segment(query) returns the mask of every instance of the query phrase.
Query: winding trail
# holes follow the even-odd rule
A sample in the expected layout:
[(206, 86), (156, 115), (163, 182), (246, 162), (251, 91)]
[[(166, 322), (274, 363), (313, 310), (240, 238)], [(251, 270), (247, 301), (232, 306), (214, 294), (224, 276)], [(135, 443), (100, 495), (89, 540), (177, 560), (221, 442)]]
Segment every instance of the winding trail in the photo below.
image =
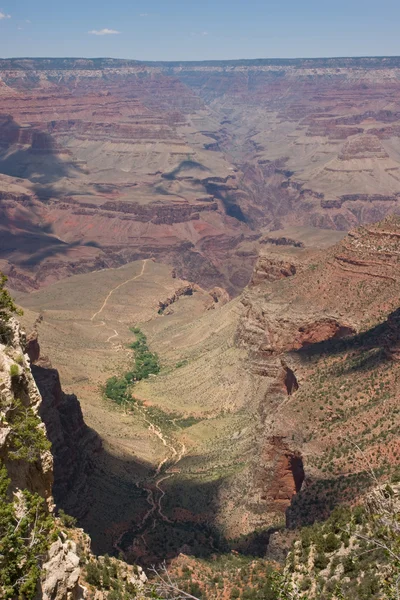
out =
[[(162, 501), (166, 494), (161, 485), (162, 482), (172, 477), (177, 471), (176, 466), (186, 453), (186, 448), (184, 443), (179, 441), (181, 447), (178, 451), (171, 442), (167, 440), (159, 427), (147, 419), (145, 411), (140, 411), (146, 423), (150, 432), (161, 440), (163, 444), (169, 451), (166, 457), (160, 461), (151, 482), (146, 482), (143, 487), (148, 492), (147, 501), (150, 505), (150, 509), (144, 516), (139, 526), (143, 528), (150, 515), (157, 514), (164, 522), (173, 523), (162, 511)], [(168, 461), (172, 461), (170, 467), (159, 477), (163, 467)], [(156, 496), (156, 489), (160, 494), (158, 498)], [(152, 525), (155, 526), (155, 520)]]
[(127, 280), (121, 283), (112, 289), (110, 291), (106, 297), (101, 307), (97, 312), (93, 314), (90, 320), (93, 321), (98, 315), (102, 313), (108, 302), (113, 293), (128, 283), (138, 279), (143, 276), (145, 269), (146, 264), (149, 259), (144, 259), (143, 262), (142, 268), (140, 273), (134, 277)]
[[(152, 528), (156, 527), (157, 516), (165, 522), (174, 523), (162, 512), (162, 501), (166, 494), (165, 490), (161, 486), (162, 483), (172, 477), (179, 471), (176, 467), (177, 463), (182, 459), (186, 452), (186, 448), (184, 442), (178, 441), (180, 445), (179, 451), (174, 445), (175, 441), (172, 442), (165, 437), (160, 427), (152, 422), (147, 417), (146, 410), (138, 409), (148, 427), (149, 432), (159, 438), (167, 450), (166, 456), (160, 461), (153, 476), (144, 481), (136, 482), (136, 486), (147, 492), (147, 501), (149, 508), (139, 523), (135, 536), (140, 536), (146, 545), (144, 535), (148, 527), (147, 523), (151, 517), (153, 517)], [(91, 316), (90, 321), (93, 322), (104, 310), (113, 294), (119, 289), (125, 285), (142, 277), (145, 271), (146, 264), (149, 259), (144, 259), (141, 270), (139, 274), (120, 283), (109, 291), (100, 309)], [(123, 551), (120, 545), (126, 532), (120, 535), (118, 539), (114, 543), (114, 547), (119, 551)], [(109, 342), (120, 335), (117, 330), (109, 327), (114, 333), (107, 338), (106, 342)], [(108, 327), (103, 319), (99, 324), (93, 326), (95, 327)], [(163, 468), (169, 461), (170, 467), (161, 473)]]
[(110, 336), (109, 337), (106, 341), (107, 342), (109, 342), (114, 338), (119, 336), (119, 334), (114, 328), (114, 334)]
[[(184, 442), (178, 441), (181, 446), (179, 451), (165, 438), (160, 428), (146, 418), (145, 411), (140, 410), (145, 422), (149, 425), (148, 429), (153, 435), (157, 436), (171, 452), (158, 464), (155, 474), (147, 480), (136, 482), (136, 488), (145, 490), (147, 494), (146, 500), (150, 507), (135, 528), (134, 537), (140, 537), (147, 548), (147, 543), (145, 539), (145, 535), (147, 531), (155, 528), (157, 523), (157, 517), (167, 523), (173, 524), (174, 522), (162, 511), (162, 501), (166, 494), (165, 490), (161, 487), (161, 483), (169, 479), (179, 472), (176, 468), (177, 463), (182, 459), (186, 452), (186, 448)], [(124, 553), (123, 540), (125, 535), (133, 531), (128, 529), (120, 535), (113, 545), (117, 551)], [(172, 461), (171, 466), (160, 476), (161, 469), (167, 461)], [(147, 523), (152, 516), (152, 522), (148, 525)]]

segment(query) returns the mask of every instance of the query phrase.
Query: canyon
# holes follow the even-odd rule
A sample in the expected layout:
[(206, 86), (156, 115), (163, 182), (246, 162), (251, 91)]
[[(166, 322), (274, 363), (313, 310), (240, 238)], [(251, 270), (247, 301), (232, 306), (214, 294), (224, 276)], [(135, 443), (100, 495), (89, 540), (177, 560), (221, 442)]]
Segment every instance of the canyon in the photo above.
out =
[(262, 239), (270, 232), (296, 225), (343, 231), (397, 212), (400, 191), (398, 130), (400, 126), (398, 99), (399, 59), (355, 59), (273, 60), (190, 63), (148, 63), (107, 59), (12, 59), (0, 61), (0, 173), (1, 227), (0, 266), (17, 290), (34, 290), (66, 276), (119, 265), (150, 256), (174, 267), (179, 276), (209, 288), (220, 286), (236, 296), (249, 281)]
[[(109, 59), (0, 59), (0, 270), (8, 276), (8, 287), (23, 312), (19, 318), (28, 336), (19, 333), (14, 359), (21, 353), (31, 396), (52, 446), (48, 478), (41, 465), (37, 491), (58, 509), (72, 515), (91, 539), (81, 543), (97, 555), (109, 554), (144, 568), (166, 561), (182, 577), (182, 564), (201, 571), (219, 557), (237, 556), (284, 563), (292, 540), (301, 528), (329, 518), (337, 506), (359, 504), (371, 490), (371, 468), (379, 480), (392, 477), (400, 458), (399, 430), (400, 162), (400, 59), (393, 58), (320, 59), (147, 63)], [(139, 335), (145, 335), (151, 352), (156, 354), (161, 369), (131, 383), (129, 400), (119, 404), (104, 393), (109, 378), (124, 378), (131, 368)]]

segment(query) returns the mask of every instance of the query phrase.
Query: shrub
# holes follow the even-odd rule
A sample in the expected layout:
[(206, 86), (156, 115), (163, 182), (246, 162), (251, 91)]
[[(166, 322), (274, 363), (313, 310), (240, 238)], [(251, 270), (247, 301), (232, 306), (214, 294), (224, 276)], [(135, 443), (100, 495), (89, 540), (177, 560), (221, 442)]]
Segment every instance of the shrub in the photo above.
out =
[(321, 570), (325, 569), (328, 565), (329, 564), (329, 560), (325, 555), (323, 552), (318, 552), (315, 557), (314, 562), (315, 567), (317, 570)]
[(39, 459), (42, 452), (46, 452), (52, 447), (41, 426), (41, 419), (36, 415), (30, 407), (24, 407), (19, 399), (15, 399), (13, 409), (10, 413), (9, 421), (12, 428), (8, 441), (10, 458), (16, 460), (25, 460), (32, 463)]
[(332, 532), (328, 534), (324, 540), (324, 551), (329, 553), (334, 552), (334, 551), (339, 549), (341, 545), (340, 539)]
[(157, 374), (160, 370), (159, 360), (157, 354), (150, 352), (147, 343), (147, 339), (144, 333), (138, 328), (133, 328), (132, 330), (136, 336), (136, 340), (130, 346), (135, 352), (135, 362), (133, 370), (127, 374), (127, 379), (131, 381), (137, 381), (148, 378), (150, 374)]
[(127, 402), (132, 401), (131, 386), (127, 379), (124, 377), (120, 378), (113, 376), (107, 380), (104, 390), (106, 397), (112, 400), (121, 405)]
[(13, 379), (18, 378), (20, 374), (20, 370), (18, 365), (16, 364), (12, 364), (10, 367), (10, 377)]
[(86, 567), (86, 579), (89, 584), (94, 586), (96, 587), (100, 587), (101, 585), (101, 571), (97, 564), (94, 562), (89, 562)]
[(75, 527), (77, 522), (76, 518), (66, 513), (61, 509), (60, 509), (58, 513), (58, 515), (62, 523), (65, 527), (70, 528)]
[(31, 494), (25, 489), (22, 493), (22, 500), (24, 507), (24, 513), (22, 518), (8, 495), (8, 487), (10, 483), (5, 466), (0, 466), (0, 596), (6, 598), (20, 598), (26, 600), (31, 600), (36, 597), (37, 585), (40, 575), (41, 564), (45, 556), (54, 531), (54, 521), (47, 511), (44, 499), (37, 494)]
[(301, 581), (300, 586), (300, 590), (302, 591), (306, 591), (310, 589), (312, 582), (310, 577), (306, 577)]
[(136, 340), (129, 346), (135, 351), (135, 358), (133, 368), (121, 377), (114, 376), (108, 379), (103, 390), (106, 397), (114, 401), (118, 404), (122, 405), (133, 401), (132, 394), (132, 385), (137, 381), (148, 378), (150, 374), (157, 374), (160, 370), (160, 366), (158, 356), (150, 351), (147, 345), (147, 339), (144, 333), (138, 328), (132, 328), (131, 330), (136, 336)]
[(0, 319), (8, 320), (9, 316), (14, 313), (22, 314), (22, 311), (18, 310), (8, 291), (4, 288), (7, 281), (7, 277), (4, 274), (0, 273)]
[(343, 570), (345, 575), (347, 575), (355, 573), (357, 569), (353, 559), (350, 555), (344, 559), (343, 564)]

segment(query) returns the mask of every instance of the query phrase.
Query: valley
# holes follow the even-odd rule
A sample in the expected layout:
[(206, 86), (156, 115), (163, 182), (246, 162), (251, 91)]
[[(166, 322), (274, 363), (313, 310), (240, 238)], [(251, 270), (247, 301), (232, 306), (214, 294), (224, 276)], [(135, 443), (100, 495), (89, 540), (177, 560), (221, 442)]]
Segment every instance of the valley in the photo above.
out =
[[(291, 581), (304, 586), (303, 562), (309, 526), (335, 531), (336, 509), (356, 510), (375, 486), (396, 476), (400, 455), (399, 369), (400, 225), (400, 58), (319, 59), (150, 63), (109, 59), (0, 59), (0, 270), (8, 276), (8, 288), (23, 312), (19, 318), (26, 333), (32, 376), (44, 401), (38, 409), (53, 448), (55, 504), (89, 534), (95, 555), (110, 555), (147, 569), (165, 561), (178, 580), (189, 580), (196, 594), (226, 600), (269, 592), (275, 568), (290, 573)], [(141, 342), (147, 357), (140, 378), (135, 370)], [(335, 586), (341, 575), (331, 559), (319, 570), (329, 569)], [(319, 579), (312, 552), (307, 560)], [(106, 392), (109, 381), (115, 383), (113, 394)]]
[(398, 59), (359, 59), (190, 63), (146, 63), (106, 59), (92, 60), (12, 59), (0, 61), (0, 185), (2, 220), (0, 263), (16, 290), (31, 291), (68, 276), (152, 257), (175, 268), (177, 275), (209, 288), (219, 285), (235, 296), (248, 283), (264, 233), (296, 225), (346, 231), (360, 224), (377, 221), (398, 211), (400, 150), (399, 144)]

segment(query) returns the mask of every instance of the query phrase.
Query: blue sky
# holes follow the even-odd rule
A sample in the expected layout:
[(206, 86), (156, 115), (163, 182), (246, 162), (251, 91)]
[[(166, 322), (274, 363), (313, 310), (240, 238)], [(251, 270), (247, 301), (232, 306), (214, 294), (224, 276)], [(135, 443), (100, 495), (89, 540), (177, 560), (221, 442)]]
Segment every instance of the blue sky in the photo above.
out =
[(110, 2), (99, 0), (0, 0), (0, 56), (55, 56), (117, 57), (145, 60), (195, 60), (272, 57), (352, 56), (369, 55), (400, 55), (400, 0), (394, 0), (275, 0), (114, 0)]

